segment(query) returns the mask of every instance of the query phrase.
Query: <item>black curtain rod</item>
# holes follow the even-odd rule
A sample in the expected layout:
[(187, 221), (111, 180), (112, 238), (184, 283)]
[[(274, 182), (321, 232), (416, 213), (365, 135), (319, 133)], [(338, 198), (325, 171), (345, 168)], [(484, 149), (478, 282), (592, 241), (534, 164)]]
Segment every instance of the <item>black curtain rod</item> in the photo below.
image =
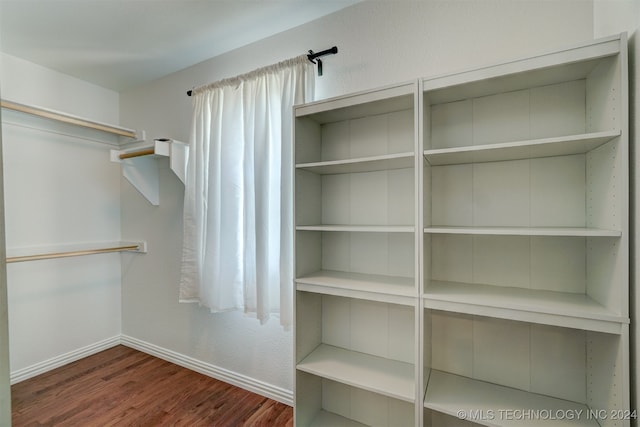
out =
[[(319, 58), (323, 56), (334, 54), (338, 54), (338, 49), (335, 45), (334, 47), (315, 53), (311, 50), (307, 51), (310, 53), (306, 56), (310, 61), (318, 66), (318, 76), (322, 76), (323, 72), (322, 67), (322, 62)], [(188, 89), (187, 94), (188, 96), (192, 96), (193, 91)]]

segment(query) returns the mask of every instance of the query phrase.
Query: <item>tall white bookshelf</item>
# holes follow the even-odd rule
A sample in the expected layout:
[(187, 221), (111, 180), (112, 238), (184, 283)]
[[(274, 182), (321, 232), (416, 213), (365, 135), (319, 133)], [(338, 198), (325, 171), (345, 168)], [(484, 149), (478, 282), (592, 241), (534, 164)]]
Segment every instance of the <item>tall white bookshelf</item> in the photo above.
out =
[[(454, 416), (455, 425), (527, 426), (628, 426), (630, 421), (613, 419), (629, 410), (628, 181), (627, 53), (625, 35), (599, 40), (558, 52), (448, 76), (422, 80), (424, 180), (423, 313), (424, 335), (424, 426), (441, 426), (439, 419)], [(514, 416), (521, 410), (530, 410), (526, 418)], [(456, 419), (460, 410), (467, 420)]]
[(345, 426), (368, 425), (385, 427), (412, 426), (416, 424), (416, 405), (421, 399), (416, 377), (420, 366), (418, 338), (420, 307), (417, 254), (419, 245), (417, 221), (418, 169), (422, 164), (417, 138), (417, 83), (413, 82), (295, 107), (296, 255), (296, 426)]
[(295, 283), (296, 289), (295, 356), (295, 421), (297, 426), (561, 426), (629, 426), (629, 284), (627, 53), (625, 34), (534, 57), (302, 105), (295, 108)]

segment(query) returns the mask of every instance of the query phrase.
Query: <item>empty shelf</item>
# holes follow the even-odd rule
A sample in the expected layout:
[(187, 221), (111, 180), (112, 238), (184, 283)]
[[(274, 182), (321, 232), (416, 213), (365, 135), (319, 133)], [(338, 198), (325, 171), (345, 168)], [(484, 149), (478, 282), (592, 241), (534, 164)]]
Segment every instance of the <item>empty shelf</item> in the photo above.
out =
[(300, 164), (296, 165), (296, 168), (319, 174), (340, 174), (379, 171), (384, 170), (410, 168), (414, 166), (414, 152), (407, 152), (405, 153), (399, 153), (359, 158), (317, 162)]
[(369, 391), (408, 402), (414, 402), (415, 387), (414, 376), (414, 366), (408, 363), (344, 349), (325, 344), (321, 344), (301, 362), (297, 366), (298, 370)]
[[(599, 427), (598, 421), (589, 416), (589, 410), (586, 405), (472, 379), (439, 371), (433, 370), (429, 378), (424, 405), (427, 408), (460, 418), (460, 414), (469, 421), (483, 425), (501, 427), (538, 427), (542, 426), (567, 427), (574, 426), (591, 427)], [(554, 417), (545, 421), (546, 414), (568, 413), (575, 414), (574, 418), (568, 417)], [(526, 410), (530, 416), (517, 416), (519, 410), (520, 415)]]
[(332, 271), (322, 270), (295, 279), (298, 290), (324, 294), (388, 302), (409, 305), (415, 305), (414, 297), (416, 293), (415, 282), (413, 278)]
[(618, 230), (612, 230), (592, 228), (572, 227), (497, 227), (455, 226), (432, 226), (424, 228), (424, 232), (430, 234), (456, 234), (479, 235), (509, 235), (532, 236), (555, 236), (578, 237), (620, 237), (622, 233)]
[(587, 295), (543, 290), (536, 290), (466, 283), (431, 281), (427, 287), (424, 296), (425, 307), (438, 310), (451, 311), (527, 322), (583, 329), (609, 333), (621, 333), (621, 324), (629, 324), (629, 319), (610, 311)]
[(607, 131), (601, 132), (522, 141), (440, 149), (424, 150), (424, 157), (432, 166), (443, 165), (488, 162), (568, 155), (585, 153), (592, 150), (616, 137), (620, 136), (620, 131)]
[(296, 230), (301, 231), (322, 231), (345, 232), (373, 232), (406, 233), (413, 233), (415, 229), (413, 226), (395, 225), (302, 225), (296, 226)]

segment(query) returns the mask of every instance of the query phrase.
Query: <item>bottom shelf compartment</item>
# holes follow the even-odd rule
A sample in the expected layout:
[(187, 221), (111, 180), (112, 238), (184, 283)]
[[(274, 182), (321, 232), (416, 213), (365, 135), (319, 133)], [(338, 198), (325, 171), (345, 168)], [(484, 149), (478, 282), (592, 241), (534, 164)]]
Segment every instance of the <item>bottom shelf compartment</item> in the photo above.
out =
[(333, 413), (322, 410), (315, 416), (309, 427), (366, 427), (366, 425), (358, 422)]
[(599, 427), (599, 413), (589, 409), (586, 405), (515, 389), (435, 370), (430, 373), (424, 404), (426, 408), (438, 411), (465, 421), (489, 426), (516, 427), (532, 427), (544, 425), (563, 426)]
[(298, 371), (296, 378), (296, 389), (295, 418), (297, 427), (361, 427), (365, 426), (378, 427), (415, 427), (414, 402), (406, 402), (334, 381), (311, 374)]
[(628, 390), (629, 372), (628, 347), (628, 326), (621, 325), (622, 334), (613, 334), (473, 315), (425, 309), (424, 349), (425, 385), (424, 408), (458, 418), (460, 426), (470, 422), (480, 425), (506, 427), (549, 426), (618, 427), (629, 426), (629, 420), (620, 419), (630, 408)]

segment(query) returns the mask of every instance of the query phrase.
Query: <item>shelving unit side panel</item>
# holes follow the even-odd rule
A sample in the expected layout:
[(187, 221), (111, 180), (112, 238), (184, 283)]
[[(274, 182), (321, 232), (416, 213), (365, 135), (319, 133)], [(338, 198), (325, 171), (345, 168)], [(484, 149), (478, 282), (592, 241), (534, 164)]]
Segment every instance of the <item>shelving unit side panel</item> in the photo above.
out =
[(589, 131), (594, 130), (611, 130), (623, 128), (626, 124), (621, 122), (623, 109), (628, 107), (622, 104), (624, 97), (622, 90), (622, 76), (620, 54), (619, 54), (601, 61), (591, 72), (587, 77), (586, 82), (587, 128)]
[(306, 117), (296, 118), (294, 122), (295, 148), (295, 163), (303, 163), (315, 161), (320, 158), (321, 150), (321, 132), (320, 125), (311, 119)]
[(294, 411), (295, 427), (307, 427), (312, 426), (312, 422), (322, 408), (322, 390), (321, 379), (313, 375), (302, 372), (296, 372), (295, 380), (296, 382), (296, 387)]
[(587, 238), (587, 293), (595, 300), (613, 312), (625, 316), (629, 316), (628, 305), (628, 277), (627, 262), (628, 252), (623, 246), (620, 238)]
[(296, 231), (295, 234), (296, 238), (295, 245), (295, 277), (300, 277), (318, 271), (322, 269), (322, 237), (320, 233), (308, 231)]
[[(431, 369), (433, 369), (433, 353), (436, 347), (436, 341), (434, 340), (433, 333), (434, 328), (433, 323), (433, 310), (424, 308), (422, 311), (422, 325), (423, 345), (422, 349), (423, 377), (422, 376), (423, 384), (422, 392), (425, 391)], [(421, 397), (424, 398), (423, 394)]]
[(320, 295), (304, 292), (296, 292), (296, 326), (295, 349), (295, 360), (297, 364), (308, 355), (318, 346), (322, 343), (323, 337), (323, 332), (321, 319), (322, 311), (322, 300)]
[(434, 195), (433, 190), (434, 168), (427, 162), (423, 160), (424, 164), (422, 178), (422, 205), (423, 227), (434, 225), (433, 211), (435, 204), (433, 199)]
[(588, 376), (587, 401), (590, 408), (596, 411), (604, 411), (605, 417), (598, 417), (602, 427), (628, 427), (631, 423), (631, 417), (613, 417), (612, 414), (624, 414), (630, 412), (629, 383), (628, 327), (625, 327), (622, 335), (612, 335), (595, 332), (587, 332), (587, 372)]
[(322, 182), (320, 176), (303, 170), (295, 170), (295, 207), (296, 225), (310, 225), (319, 224), (321, 220), (322, 208)]
[(624, 202), (628, 197), (628, 185), (625, 178), (627, 153), (622, 151), (621, 138), (616, 138), (592, 151), (587, 154), (586, 167), (587, 206), (586, 207), (588, 227), (619, 230), (626, 230), (626, 223), (623, 223), (626, 217), (622, 209), (628, 205)]

